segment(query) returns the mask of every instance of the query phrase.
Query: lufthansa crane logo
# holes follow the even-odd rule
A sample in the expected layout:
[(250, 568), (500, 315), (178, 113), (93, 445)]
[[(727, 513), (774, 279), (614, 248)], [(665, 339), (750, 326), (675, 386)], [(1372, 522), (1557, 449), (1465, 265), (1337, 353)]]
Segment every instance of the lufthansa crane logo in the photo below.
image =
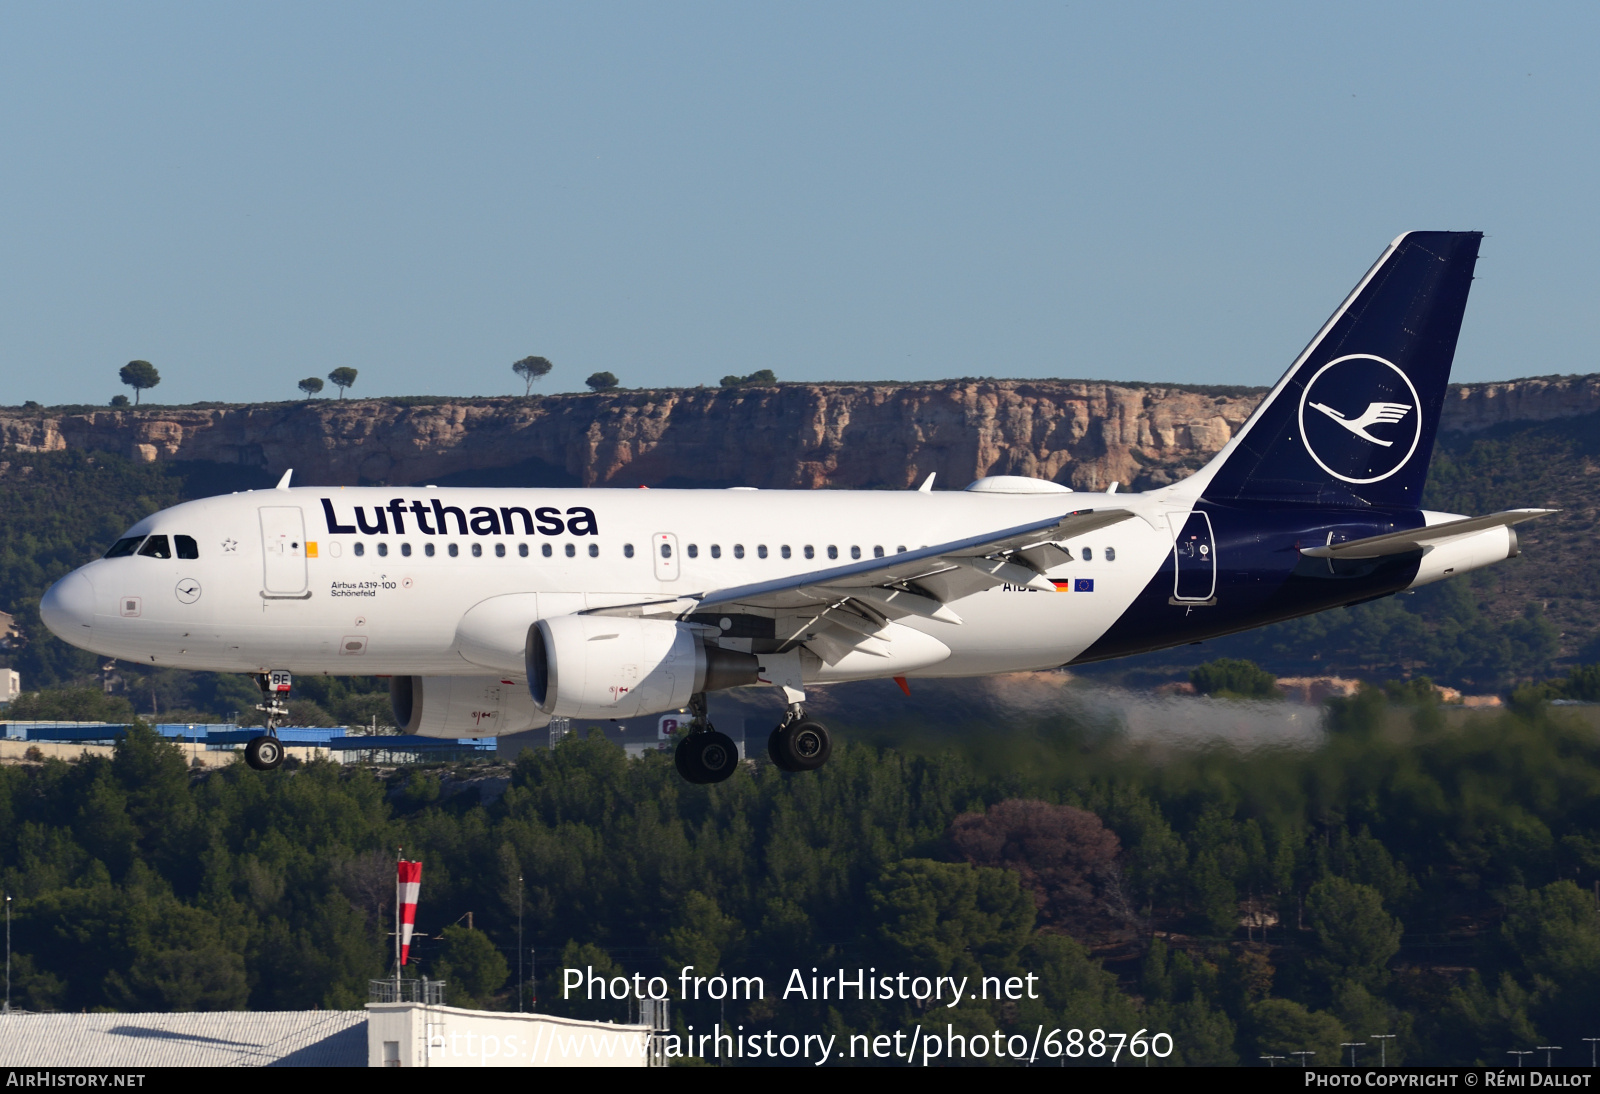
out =
[(1392, 362), (1369, 354), (1356, 354), (1337, 358), (1318, 369), (1304, 389), (1299, 408), (1299, 427), (1307, 452), (1322, 469), (1339, 480), (1354, 484), (1374, 483), (1391, 477), (1409, 462), (1421, 438), (1420, 400), (1410, 378)]

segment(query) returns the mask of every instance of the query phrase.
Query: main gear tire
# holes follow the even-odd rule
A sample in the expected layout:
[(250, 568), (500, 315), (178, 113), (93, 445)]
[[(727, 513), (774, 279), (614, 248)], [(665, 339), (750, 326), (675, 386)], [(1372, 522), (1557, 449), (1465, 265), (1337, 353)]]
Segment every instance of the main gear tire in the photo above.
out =
[(285, 752), (283, 745), (276, 737), (260, 736), (250, 740), (245, 747), (245, 759), (248, 766), (259, 771), (268, 771), (276, 769), (283, 763)]
[(739, 758), (737, 745), (729, 736), (713, 730), (690, 733), (679, 742), (674, 754), (674, 763), (678, 772), (686, 781), (697, 784), (710, 784), (724, 781), (732, 775), (737, 767)]
[(816, 770), (825, 764), (831, 754), (831, 735), (822, 724), (808, 719), (779, 727), (769, 740), (769, 752), (775, 764), (783, 770), (797, 772)]

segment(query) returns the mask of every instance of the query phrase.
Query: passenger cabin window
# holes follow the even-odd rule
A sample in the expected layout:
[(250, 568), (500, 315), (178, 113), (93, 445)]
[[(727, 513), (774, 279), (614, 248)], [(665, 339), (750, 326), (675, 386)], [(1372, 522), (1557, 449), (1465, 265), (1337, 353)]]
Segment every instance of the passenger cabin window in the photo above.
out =
[(588, 547), (588, 553), (590, 557), (594, 558), (599, 556), (600, 551), (598, 545), (591, 543)]
[(447, 551), (450, 558), (458, 557), (459, 553), (459, 549), (458, 545), (454, 543), (450, 543), (447, 547)]
[(859, 559), (861, 556), (861, 551), (859, 546), (852, 546), (850, 550), (851, 558), (854, 559)]
[(171, 552), (168, 537), (164, 535), (152, 535), (147, 538), (138, 552), (142, 556), (168, 560), (171, 556)]
[(764, 559), (768, 557), (768, 550), (765, 544), (757, 546), (757, 554), (759, 558)]
[(813, 559), (815, 555), (814, 547), (810, 545), (806, 545), (803, 549), (803, 554), (806, 559)]
[(899, 545), (896, 549), (896, 553), (906, 553), (907, 549), (905, 545)]
[(780, 549), (780, 554), (783, 559), (787, 559), (791, 558), (791, 549), (789, 545), (783, 545)]
[(716, 544), (710, 545), (710, 554), (713, 559), (717, 559), (721, 557), (721, 550), (720, 545)]
[(1082, 557), (1084, 561), (1093, 561), (1093, 549), (1086, 546), (1082, 548)]
[(408, 542), (402, 542), (400, 547), (401, 555), (405, 557), (410, 557), (412, 554), (412, 545)]
[(1114, 547), (1107, 547), (1104, 552), (1105, 560), (1109, 562), (1115, 560), (1116, 554)]
[(836, 559), (839, 557), (838, 552), (838, 548), (834, 544), (827, 547), (827, 557), (830, 559)]
[(520, 543), (518, 546), (518, 550), (519, 556), (525, 558), (529, 556), (529, 546), (525, 543)]
[(687, 556), (692, 559), (698, 557), (698, 545), (692, 543), (687, 546)]
[(474, 542), (471, 546), (471, 553), (473, 557), (482, 557), (482, 545)]
[(744, 545), (740, 544), (735, 544), (733, 550), (735, 559), (742, 559), (745, 555)]
[(552, 545), (548, 543), (541, 544), (541, 552), (543, 557), (548, 558), (552, 557), (553, 552)]
[(874, 558), (881, 558), (885, 556), (885, 552), (883, 546), (874, 546)]
[(496, 557), (505, 557), (506, 553), (504, 544), (497, 543), (495, 546), (495, 553)]
[[(633, 558), (635, 553), (633, 545), (630, 542), (623, 545), (623, 553), (626, 558)], [(526, 554), (525, 547), (523, 553)]]
[(388, 547), (386, 542), (379, 542), (377, 545), (377, 554), (381, 557), (387, 557), (388, 553)]
[(199, 555), (197, 543), (193, 537), (185, 535), (175, 535), (173, 539), (178, 559), (198, 559)]
[(364, 556), (365, 551), (364, 544), (358, 540), (353, 546), (353, 552), (358, 557)]
[(570, 558), (575, 557), (576, 553), (575, 545), (571, 543), (567, 543), (565, 546), (565, 555)]
[[(672, 548), (670, 544), (666, 543), (660, 544), (660, 554), (662, 558), (672, 558)], [(691, 544), (690, 550), (692, 558), (693, 547)]]
[(427, 557), (434, 557), (436, 553), (435, 545), (431, 542), (424, 545), (424, 552)]
[(104, 556), (106, 558), (124, 557), (134, 554), (138, 547), (145, 537), (141, 536), (135, 536), (120, 539), (114, 543)]

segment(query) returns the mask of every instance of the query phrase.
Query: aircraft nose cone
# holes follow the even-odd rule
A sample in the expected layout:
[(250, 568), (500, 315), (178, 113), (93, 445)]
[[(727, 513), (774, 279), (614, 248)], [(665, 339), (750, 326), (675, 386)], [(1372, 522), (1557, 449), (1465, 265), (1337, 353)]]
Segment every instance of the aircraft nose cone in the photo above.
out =
[(89, 579), (83, 573), (75, 571), (53, 585), (45, 593), (40, 603), (40, 615), (46, 626), (57, 636), (69, 642), (86, 637), (85, 632), (92, 628), (95, 603), (94, 589)]

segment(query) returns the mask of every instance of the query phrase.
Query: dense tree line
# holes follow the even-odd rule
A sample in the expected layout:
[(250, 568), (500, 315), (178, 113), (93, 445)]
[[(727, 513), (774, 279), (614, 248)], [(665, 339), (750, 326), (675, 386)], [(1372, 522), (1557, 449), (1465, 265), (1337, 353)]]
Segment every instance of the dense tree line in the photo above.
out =
[[(1332, 1060), (1339, 1042), (1395, 1032), (1392, 1054), (1413, 1062), (1492, 1061), (1535, 1043), (1581, 1044), (1600, 992), (1600, 742), (1583, 711), (1548, 707), (1454, 719), (1419, 689), (1401, 687), (1331, 704), (1326, 738), (1313, 749), (1152, 753), (1069, 725), (1050, 728), (1057, 763), (989, 773), (963, 757), (844, 746), (822, 772), (796, 778), (764, 765), (711, 788), (682, 784), (665, 755), (632, 760), (597, 735), (521, 755), (502, 794), (481, 794), (495, 768), (376, 770), (317, 763), (270, 773), (189, 771), (177, 749), (137, 731), (110, 758), (0, 769), (0, 877), (16, 898), (17, 999), (30, 1008), (356, 1007), (387, 968), (395, 849), (426, 863), (416, 967), (449, 981), (454, 1002), (514, 1007), (518, 906), (539, 965), (539, 1009), (621, 1020), (624, 1004), (561, 999), (560, 967), (675, 976), (680, 967), (765, 978), (767, 1002), (728, 1004), (727, 1020), (799, 1030), (875, 1031), (935, 1020), (969, 1033), (1036, 1025), (1171, 1032), (1180, 1063), (1227, 1063), (1305, 1049)], [(815, 966), (961, 976), (1037, 974), (1042, 998), (930, 1011), (912, 1002), (776, 1001), (791, 969)], [(717, 1003), (681, 1006), (678, 1022), (716, 1021)]]

